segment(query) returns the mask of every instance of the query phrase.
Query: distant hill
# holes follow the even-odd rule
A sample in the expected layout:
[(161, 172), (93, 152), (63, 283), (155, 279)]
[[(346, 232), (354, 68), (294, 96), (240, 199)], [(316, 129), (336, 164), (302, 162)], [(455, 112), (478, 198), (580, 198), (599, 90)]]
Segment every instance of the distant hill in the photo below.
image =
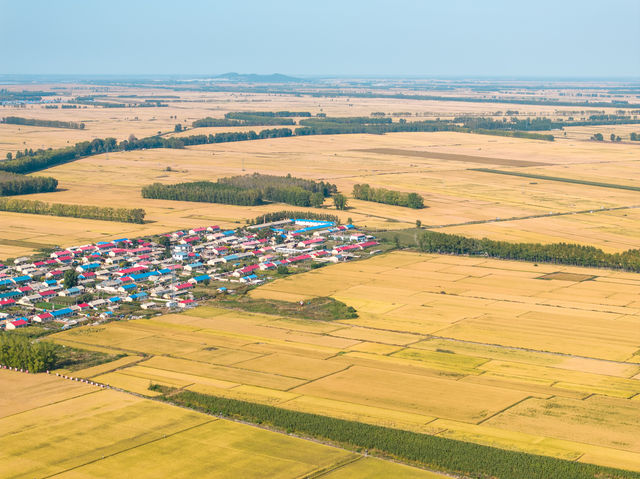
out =
[(267, 75), (253, 74), (242, 74), (234, 72), (229, 72), (215, 77), (215, 78), (238, 82), (263, 83), (288, 83), (301, 82), (304, 81), (298, 78), (276, 73)]

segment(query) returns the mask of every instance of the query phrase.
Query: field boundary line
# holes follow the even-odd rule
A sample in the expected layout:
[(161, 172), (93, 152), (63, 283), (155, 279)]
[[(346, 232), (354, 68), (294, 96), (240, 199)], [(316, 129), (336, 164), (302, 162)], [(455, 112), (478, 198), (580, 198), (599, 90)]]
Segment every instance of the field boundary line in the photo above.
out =
[(423, 229), (437, 229), (462, 226), (467, 226), (481, 224), (507, 222), (543, 218), (550, 217), (587, 214), (593, 214), (603, 212), (640, 208), (640, 205), (632, 205), (628, 206), (624, 206), (604, 208), (595, 208), (587, 210), (583, 210), (542, 214), (522, 216), (521, 217), (495, 218), (484, 220), (478, 220), (460, 223), (437, 225), (423, 225)]
[(354, 457), (349, 457), (344, 460), (335, 463), (331, 465), (315, 471), (313, 471), (302, 476), (300, 475), (301, 479), (315, 479), (326, 475), (337, 470), (342, 468), (355, 462), (363, 459), (366, 455), (358, 455)]
[(19, 412), (5, 416), (0, 417), (0, 420), (11, 417), (18, 416), (18, 415), (44, 408), (49, 406), (62, 403), (66, 401), (79, 398), (85, 396), (103, 391), (104, 389), (100, 388), (96, 390), (91, 391), (57, 401), (45, 404), (45, 405), (35, 407)]
[(66, 469), (46, 476), (42, 476), (42, 479), (46, 479), (64, 474), (68, 472), (97, 462), (132, 450), (141, 447), (151, 444), (196, 428), (220, 420), (217, 418), (211, 419), (201, 423), (170, 434), (165, 434), (161, 437), (156, 438), (140, 444), (100, 457), (102, 458), (97, 458), (80, 465), (74, 466)]
[(479, 425), (481, 425), (487, 421), (512, 408), (530, 399), (534, 398), (536, 397), (530, 395), (498, 411), (484, 419), (474, 424)]
[(505, 349), (510, 349), (520, 351), (558, 356), (599, 361), (625, 365), (631, 365), (635, 366), (639, 364), (623, 361), (591, 357), (566, 353), (540, 350), (522, 347), (508, 346), (500, 344), (480, 342), (478, 341), (464, 340), (451, 337), (433, 335), (429, 335), (428, 339), (440, 339), (448, 341), (485, 346), (495, 347)]
[[(243, 371), (268, 375), (280, 378), (284, 378), (296, 380), (306, 381), (306, 378), (301, 378), (279, 374), (255, 370), (247, 368), (239, 368), (232, 366), (223, 365), (207, 363), (179, 357), (167, 355), (152, 355), (149, 359), (156, 357), (162, 358), (161, 357), (173, 359), (179, 359), (185, 361), (210, 365), (217, 367), (230, 369), (239, 371)], [(165, 367), (153, 366), (149, 366), (150, 368), (177, 373), (187, 374), (188, 375), (207, 379), (211, 379), (211, 377), (200, 374), (189, 373), (176, 369), (169, 369)], [(238, 383), (243, 384), (249, 385), (246, 383)], [(228, 381), (232, 383), (236, 381)], [(258, 387), (264, 387), (263, 385)]]
[[(99, 376), (103, 374), (106, 374), (126, 369), (130, 367), (138, 365), (139, 363), (148, 359), (147, 357), (141, 357), (141, 358), (125, 365), (117, 366), (111, 369), (99, 373), (92, 376), (89, 376), (85, 379), (91, 379), (95, 377)], [(78, 371), (76, 372), (81, 372), (82, 370)]]
[(640, 187), (630, 185), (626, 185), (598, 182), (594, 181), (552, 176), (539, 174), (494, 169), (486, 168), (472, 168), (468, 170), (479, 172), (520, 177), (545, 181), (551, 181), (590, 186), (614, 189), (618, 189), (634, 191), (640, 191)]
[[(302, 384), (295, 386), (285, 390), (287, 392), (288, 392), (299, 387), (302, 387), (314, 382), (345, 371), (353, 367), (354, 366), (353, 364), (349, 364), (348, 366), (344, 368), (313, 379), (308, 380)], [(306, 395), (302, 394), (300, 395), (304, 396)]]

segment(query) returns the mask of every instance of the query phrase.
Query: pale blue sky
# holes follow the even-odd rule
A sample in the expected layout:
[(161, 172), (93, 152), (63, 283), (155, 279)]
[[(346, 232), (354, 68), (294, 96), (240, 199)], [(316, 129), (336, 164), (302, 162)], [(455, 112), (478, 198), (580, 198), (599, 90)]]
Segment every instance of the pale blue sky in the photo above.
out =
[(594, 77), (640, 77), (640, 0), (579, 1), (459, 0), (426, 1), (394, 0), (264, 0), (260, 1), (148, 0), (0, 0), (0, 74), (217, 74), (231, 71), (312, 75), (358, 75)]

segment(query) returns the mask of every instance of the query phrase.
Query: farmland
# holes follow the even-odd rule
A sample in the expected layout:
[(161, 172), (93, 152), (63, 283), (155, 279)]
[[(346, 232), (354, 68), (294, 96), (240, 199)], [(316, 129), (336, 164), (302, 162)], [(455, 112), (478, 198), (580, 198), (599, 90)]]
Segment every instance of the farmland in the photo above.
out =
[(584, 462), (640, 470), (639, 426), (637, 412), (640, 366), (638, 322), (640, 285), (635, 274), (573, 267), (402, 252), (318, 270), (270, 283), (252, 291), (252, 297), (295, 301), (328, 295), (357, 308), (359, 318), (333, 321), (314, 321), (226, 310), (208, 305), (182, 314), (76, 329), (54, 335), (53, 339), (79, 347), (106, 347), (125, 353), (149, 354), (149, 358), (101, 375), (89, 370), (85, 376), (146, 395), (156, 394), (146, 388), (150, 383), (341, 418)]
[(129, 476), (153, 478), (168, 474), (175, 477), (189, 477), (206, 475), (210, 477), (262, 477), (266, 474), (279, 477), (296, 477), (325, 470), (332, 471), (330, 477), (355, 477), (359, 474), (368, 476), (369, 472), (415, 478), (436, 479), (442, 476), (422, 470), (361, 456), (347, 451), (190, 411), (119, 392), (63, 379), (52, 375), (30, 375), (0, 370), (0, 390), (10, 392), (0, 397), (0, 439), (3, 476), (9, 478), (49, 476), (71, 478)]
[[(567, 127), (567, 137), (556, 132), (556, 142), (449, 132), (334, 135), (282, 138), (193, 146), (182, 149), (158, 149), (113, 152), (92, 156), (43, 171), (59, 181), (58, 192), (30, 195), (29, 200), (120, 208), (141, 207), (147, 212), (145, 225), (115, 225), (96, 220), (77, 219), (68, 221), (1, 212), (0, 258), (15, 257), (41, 248), (164, 232), (200, 221), (232, 226), (263, 212), (279, 210), (279, 205), (269, 204), (251, 208), (141, 198), (141, 188), (149, 184), (211, 180), (253, 172), (334, 182), (348, 196), (356, 183), (421, 195), (427, 208), (417, 211), (350, 198), (348, 211), (338, 213), (344, 221), (351, 217), (356, 225), (380, 229), (405, 228), (420, 220), (422, 224), (472, 236), (499, 239), (548, 242), (567, 241), (598, 246), (610, 252), (638, 248), (637, 208), (640, 204), (637, 192), (470, 171), (474, 168), (502, 169), (515, 172), (634, 186), (636, 146), (626, 143), (594, 142), (571, 132), (600, 127)], [(83, 130), (0, 124), (0, 155), (26, 148), (58, 148), (109, 136), (121, 141), (133, 135), (139, 138), (160, 133), (165, 137), (252, 130), (259, 131), (264, 127), (229, 127), (195, 128), (173, 134), (176, 122), (188, 127), (195, 120), (209, 116), (220, 118), (229, 111), (247, 110), (323, 112), (331, 116), (369, 116), (373, 111), (402, 112), (411, 121), (467, 115), (493, 115), (507, 105), (466, 102), (422, 101), (375, 98), (332, 98), (288, 95), (272, 96), (256, 93), (241, 101), (228, 92), (186, 92), (173, 96), (164, 108), (98, 108), (91, 105), (77, 109), (47, 109), (40, 105), (30, 105), (27, 109), (5, 106), (0, 109), (2, 115), (64, 121), (81, 121), (87, 126)], [(128, 94), (161, 98), (164, 90), (114, 88), (108, 99)], [(520, 114), (557, 116), (553, 108), (540, 105), (519, 105)], [(635, 125), (615, 125), (600, 129), (627, 137)], [(563, 216), (547, 216), (556, 213), (567, 213)], [(82, 86), (72, 91), (80, 95)]]
[[(113, 136), (119, 148), (96, 149), (30, 175), (51, 177), (58, 189), (18, 198), (52, 204), (145, 210), (138, 224), (0, 211), (0, 262), (44, 250), (129, 238), (144, 238), (208, 224), (251, 237), (260, 230), (243, 228), (256, 216), (292, 208), (266, 198), (247, 206), (143, 197), (143, 187), (208, 182), (255, 173), (335, 184), (348, 199), (348, 208), (339, 211), (330, 197), (304, 211), (333, 216), (387, 243), (358, 255), (369, 259), (347, 261), (331, 249), (347, 237), (332, 238), (326, 255), (338, 264), (324, 265), (310, 258), (311, 268), (260, 271), (260, 287), (240, 283), (231, 274), (240, 264), (224, 266), (231, 283), (197, 284), (199, 308), (152, 311), (119, 322), (106, 315), (46, 337), (58, 345), (110, 354), (116, 360), (56, 371), (111, 386), (105, 389), (47, 375), (0, 372), (0, 420), (0, 462), (9, 465), (7, 477), (161, 477), (421, 477), (437, 479), (436, 473), (383, 460), (389, 458), (463, 475), (470, 469), (447, 469), (447, 458), (460, 448), (489, 463), (541, 456), (534, 460), (584, 468), (615, 467), (640, 473), (640, 278), (637, 273), (599, 269), (388, 249), (415, 246), (424, 230), (519, 243), (577, 243), (613, 253), (640, 248), (640, 195), (637, 184), (639, 143), (629, 141), (630, 132), (640, 132), (638, 123), (576, 126), (532, 132), (554, 136), (552, 141), (452, 131), (309, 135), (127, 150), (122, 144), (157, 135), (164, 140), (286, 127), (295, 130), (303, 118), (390, 123), (481, 117), (500, 124), (542, 120), (587, 122), (592, 115), (620, 115), (637, 121), (637, 107), (552, 105), (552, 101), (584, 101), (593, 85), (537, 91), (527, 104), (526, 84), (497, 89), (492, 99), (482, 90), (459, 88), (434, 92), (438, 99), (418, 99), (412, 88), (381, 89), (305, 87), (210, 88), (191, 85), (64, 84), (37, 86), (57, 91), (55, 103), (0, 104), (0, 116), (85, 124), (82, 129), (0, 123), (0, 165), (8, 153), (28, 158), (30, 149), (58, 149)], [(192, 127), (194, 120), (240, 112), (309, 111), (309, 116), (287, 118), (286, 125)], [(308, 430), (310, 414), (340, 430), (360, 427), (362, 443)], [(265, 416), (236, 415), (205, 406), (226, 401), (240, 408), (261, 410)], [(437, 457), (434, 462), (393, 449), (405, 445), (398, 437)], [(410, 209), (407, 201), (380, 201), (386, 189), (399, 198), (420, 198)], [(354, 185), (367, 185), (381, 194), (353, 196)], [(397, 438), (380, 447), (366, 435)], [(632, 93), (620, 93), (614, 101), (640, 102)], [(286, 418), (283, 423), (269, 421), (272, 413)], [(287, 426), (289, 420), (304, 425), (300, 430)], [(441, 443), (448, 454), (432, 452)], [(374, 457), (359, 454), (370, 447)], [(116, 101), (128, 106), (103, 107)], [(600, 132), (605, 141), (590, 139)]]

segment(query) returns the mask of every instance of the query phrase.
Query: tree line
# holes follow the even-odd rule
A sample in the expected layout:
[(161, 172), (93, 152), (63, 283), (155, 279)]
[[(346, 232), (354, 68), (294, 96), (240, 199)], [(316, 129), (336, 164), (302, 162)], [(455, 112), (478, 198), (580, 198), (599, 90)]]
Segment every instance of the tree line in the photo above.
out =
[(373, 188), (366, 184), (355, 184), (353, 188), (352, 194), (354, 198), (362, 200), (400, 206), (416, 209), (421, 209), (425, 207), (424, 202), (422, 197), (416, 193), (407, 193), (399, 191), (382, 188)]
[(264, 214), (250, 220), (250, 224), (254, 225), (279, 221), (287, 219), (308, 219), (331, 222), (337, 224), (341, 223), (338, 217), (334, 215), (307, 211), (283, 210)]
[(203, 119), (195, 120), (192, 124), (192, 128), (205, 127), (222, 127), (245, 126), (258, 126), (281, 125), (294, 125), (295, 123), (292, 119), (286, 118), (259, 116), (243, 115), (238, 118), (217, 118), (207, 117)]
[[(151, 99), (145, 99), (141, 102), (127, 103), (97, 101), (95, 96), (79, 96), (74, 99), (69, 101), (69, 103), (73, 103), (87, 105), (100, 106), (104, 108), (122, 108), (129, 107), (133, 108), (140, 107), (168, 107), (168, 103), (163, 103), (159, 100)], [(103, 96), (100, 98), (109, 98), (104, 96)]]
[[(165, 138), (160, 136), (154, 136), (138, 139), (132, 135), (127, 139), (118, 143), (115, 138), (96, 139), (80, 142), (73, 146), (59, 149), (38, 150), (31, 154), (13, 158), (11, 154), (7, 154), (7, 161), (0, 162), (0, 170), (26, 174), (48, 168), (84, 157), (107, 152), (159, 148), (182, 148), (186, 146), (284, 137), (314, 135), (347, 134), (363, 133), (368, 134), (380, 134), (398, 132), (425, 132), (448, 131), (471, 133), (475, 131), (447, 120), (431, 120), (408, 122), (403, 119), (395, 123), (388, 118), (350, 117), (345, 118), (318, 117), (301, 120), (302, 126), (293, 131), (288, 128), (265, 129), (258, 133), (254, 131), (240, 132), (223, 132), (215, 134)], [(540, 136), (532, 133), (528, 134), (514, 132), (507, 136), (522, 137), (536, 139), (553, 140), (553, 135)], [(491, 132), (495, 130), (482, 130), (478, 133), (489, 134), (504, 134)]]
[(141, 193), (143, 198), (213, 203), (217, 203), (246, 206), (251, 206), (263, 204), (262, 193), (258, 190), (246, 190), (233, 186), (207, 181), (197, 181), (166, 185), (159, 183), (155, 183), (143, 187)]
[(430, 231), (426, 231), (417, 239), (420, 250), (431, 253), (482, 256), (502, 259), (552, 263), (568, 265), (616, 269), (635, 272), (640, 272), (640, 250), (632, 249), (619, 253), (606, 253), (597, 247), (565, 243), (542, 244), (538, 243), (514, 243), (491, 240), (486, 238), (480, 239), (471, 238), (458, 235)]
[(640, 141), (640, 133), (638, 133), (632, 132), (630, 135), (630, 140), (633, 141)]
[(472, 133), (488, 135), (509, 137), (531, 139), (536, 140), (551, 141), (555, 140), (554, 134), (544, 134), (531, 132), (521, 131), (499, 130), (476, 129), (471, 131)]
[(144, 149), (167, 148), (180, 149), (186, 146), (214, 143), (219, 143), (285, 137), (290, 136), (294, 133), (288, 128), (266, 129), (258, 133), (254, 131), (244, 132), (226, 132), (208, 135), (197, 135), (181, 137), (164, 138), (159, 136), (154, 136), (138, 139), (132, 135), (126, 140), (119, 142), (114, 138), (97, 139), (77, 143), (73, 146), (63, 148), (32, 151), (28, 154), (16, 153), (16, 158), (9, 152), (6, 161), (0, 161), (0, 170), (24, 174), (42, 170), (81, 158), (108, 152), (137, 150)]
[(216, 118), (208, 117), (196, 120), (192, 124), (192, 128), (205, 127), (221, 127), (244, 126), (292, 125), (296, 123), (290, 117), (311, 117), (311, 113), (302, 111), (243, 111), (241, 112), (229, 112), (224, 115), (224, 118)]
[(311, 180), (294, 177), (289, 174), (285, 176), (270, 175), (256, 173), (252, 174), (229, 177), (219, 179), (218, 182), (232, 185), (247, 189), (258, 188), (272, 187), (276, 188), (288, 186), (295, 186), (314, 193), (321, 193), (325, 198), (337, 192), (337, 186), (328, 182)]
[(225, 118), (240, 118), (244, 115), (254, 116), (269, 117), (312, 117), (311, 113), (307, 111), (245, 111), (243, 112), (229, 112), (225, 114)]
[(295, 135), (301, 136), (312, 135), (353, 134), (363, 133), (370, 134), (380, 134), (398, 132), (424, 132), (447, 131), (459, 131), (464, 132), (468, 131), (448, 121), (426, 121), (406, 122), (404, 119), (396, 123), (391, 122), (391, 118), (378, 118), (360, 117), (360, 121), (340, 121), (340, 118), (326, 117), (328, 118), (316, 118), (300, 121), (301, 127), (295, 129)]
[(138, 208), (131, 209), (123, 208), (102, 207), (96, 206), (52, 203), (30, 200), (0, 198), (0, 211), (45, 215), (52, 216), (69, 217), (122, 222), (144, 224), (145, 210)]
[(57, 189), (58, 181), (57, 179), (50, 177), (28, 176), (12, 173), (0, 171), (0, 196), (6, 196), (28, 194), (47, 192), (52, 192)]
[(54, 368), (58, 358), (58, 348), (55, 344), (39, 341), (32, 343), (28, 337), (5, 333), (0, 333), (0, 365), (27, 370), (31, 373), (36, 373), (45, 371)]
[(307, 126), (315, 126), (329, 123), (369, 125), (376, 124), (392, 124), (392, 118), (376, 117), (324, 117), (306, 119), (300, 120), (299, 124)]
[(478, 129), (495, 130), (542, 131), (562, 128), (566, 123), (554, 121), (548, 118), (527, 118), (523, 119), (511, 118), (508, 122), (506, 119), (502, 120), (495, 120), (491, 118), (481, 117), (456, 117), (452, 122), (461, 124), (465, 127), (474, 130)]
[(336, 186), (331, 184), (287, 176), (262, 175), (256, 173), (251, 175), (221, 178), (216, 182), (204, 181), (190, 182), (167, 185), (156, 183), (143, 187), (141, 195), (145, 198), (218, 203), (248, 206), (260, 205), (267, 201), (285, 203), (296, 206), (311, 207), (317, 207), (322, 205), (325, 197), (337, 192)]
[(12, 91), (5, 88), (0, 89), (0, 101), (38, 101), (42, 100), (42, 97), (49, 96), (54, 96), (59, 94), (52, 91), (29, 91), (25, 90), (19, 91)]
[[(188, 391), (181, 391), (174, 394), (158, 396), (162, 400), (210, 414), (239, 420), (270, 427), (293, 434), (336, 443), (353, 450), (374, 451), (382, 455), (433, 469), (467, 477), (505, 479), (546, 479), (550, 478), (581, 479), (613, 478), (620, 479), (640, 479), (640, 473), (527, 453), (496, 448), (432, 435), (291, 410), (278, 407), (219, 397)], [(174, 392), (171, 388), (155, 385), (149, 388), (163, 393)]]
[(83, 123), (54, 120), (48, 120), (27, 118), (12, 116), (2, 118), (2, 123), (9, 124), (32, 126), (34, 126), (74, 129), (85, 129), (85, 124)]
[[(416, 100), (443, 101), (469, 102), (472, 103), (492, 103), (511, 104), (534, 105), (569, 106), (571, 107), (630, 108), (639, 108), (640, 104), (632, 104), (625, 100), (616, 100), (608, 102), (602, 101), (580, 101), (576, 102), (550, 99), (534, 99), (530, 98), (526, 99), (502, 98), (495, 97), (491, 98), (466, 97), (396, 93), (387, 94), (383, 93), (366, 92), (318, 91), (305, 93), (306, 94), (313, 97), (324, 97), (329, 98), (336, 97), (359, 98), (374, 98)], [(284, 93), (284, 91), (280, 91), (276, 93)]]

